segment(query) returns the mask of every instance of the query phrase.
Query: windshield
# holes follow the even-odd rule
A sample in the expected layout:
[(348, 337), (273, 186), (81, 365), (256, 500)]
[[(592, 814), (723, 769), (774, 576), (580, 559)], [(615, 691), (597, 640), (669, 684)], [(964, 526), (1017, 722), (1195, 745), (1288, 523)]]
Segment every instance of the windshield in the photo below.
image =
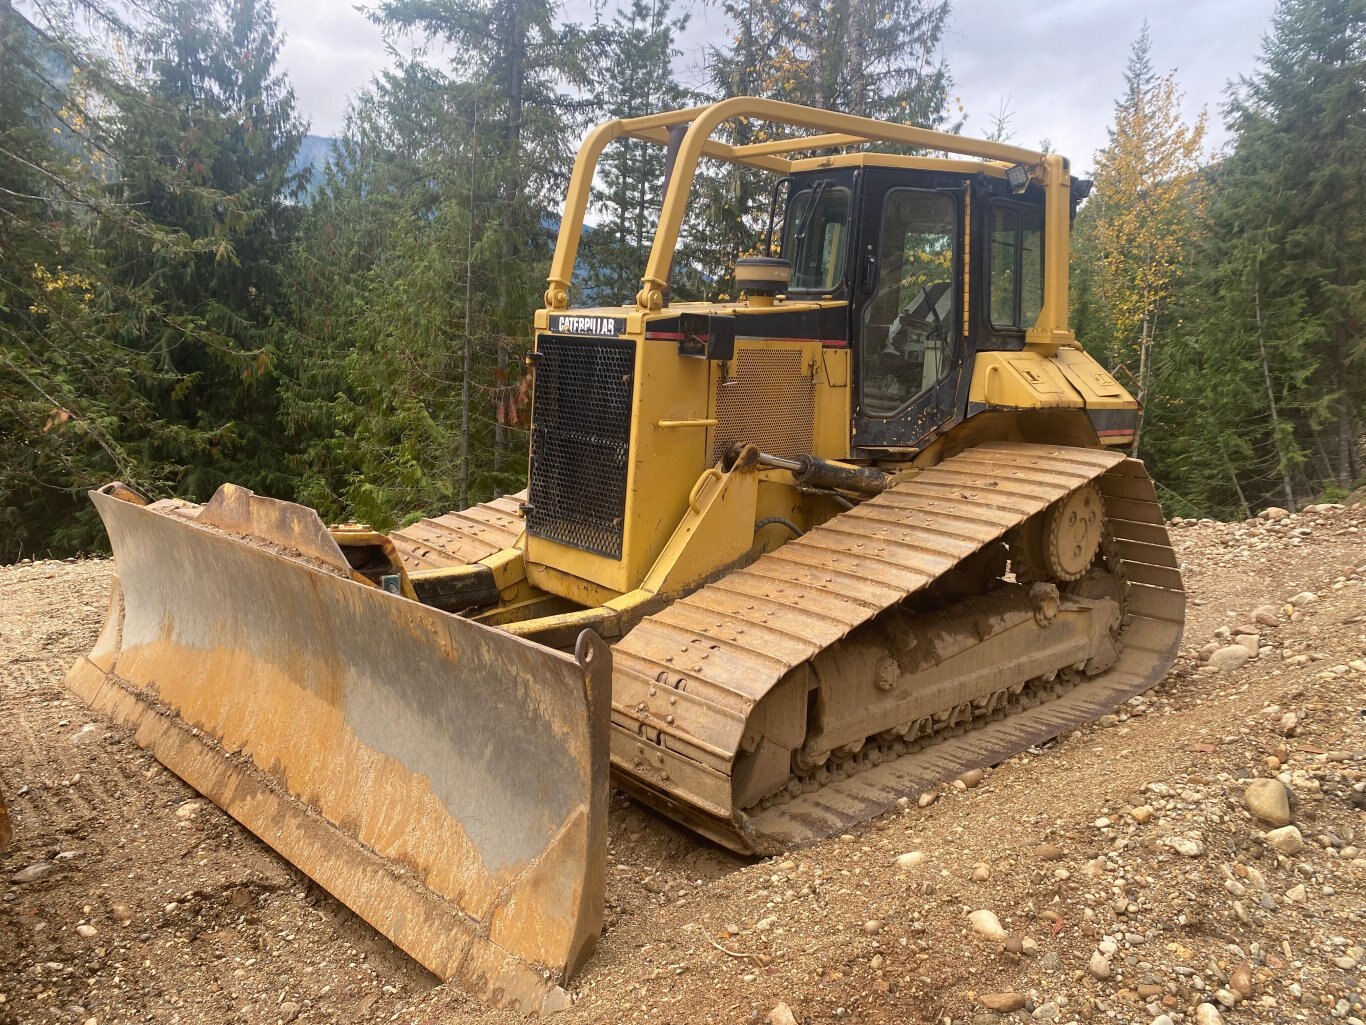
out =
[(888, 191), (883, 206), (876, 294), (864, 308), (862, 339), (863, 412), (875, 416), (891, 416), (934, 386), (950, 364), (954, 317), (953, 286), (958, 213), (954, 200), (944, 193), (901, 188)]
[(850, 190), (827, 179), (815, 182), (795, 193), (790, 204), (783, 235), (782, 256), (793, 264), (789, 291), (831, 292), (842, 284), (845, 265), (851, 196)]

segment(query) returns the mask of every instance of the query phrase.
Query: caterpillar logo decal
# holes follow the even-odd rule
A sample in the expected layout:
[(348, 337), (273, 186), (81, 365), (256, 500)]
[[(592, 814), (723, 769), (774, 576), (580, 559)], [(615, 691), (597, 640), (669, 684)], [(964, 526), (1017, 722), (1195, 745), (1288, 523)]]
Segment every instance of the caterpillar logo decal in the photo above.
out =
[(610, 317), (572, 314), (552, 314), (548, 320), (551, 333), (578, 335), (605, 336), (617, 337), (626, 333), (626, 319), (622, 317)]

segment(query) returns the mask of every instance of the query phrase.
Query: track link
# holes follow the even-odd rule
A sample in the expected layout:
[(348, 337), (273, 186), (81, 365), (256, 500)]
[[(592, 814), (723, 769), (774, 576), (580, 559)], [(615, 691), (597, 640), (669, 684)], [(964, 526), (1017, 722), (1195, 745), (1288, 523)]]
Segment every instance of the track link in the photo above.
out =
[(462, 510), (420, 520), (389, 535), (408, 571), (441, 569), (477, 562), (514, 545), (525, 528), (520, 506), (528, 495), (523, 491)]
[[(639, 798), (727, 846), (743, 852), (764, 852), (811, 842), (881, 813), (896, 800), (976, 766), (991, 764), (1100, 715), (1160, 680), (1175, 657), (1184, 618), (1184, 592), (1153, 487), (1141, 463), (1110, 451), (1001, 442), (986, 444), (952, 457), (644, 620), (614, 647), (613, 764), (619, 784)], [(958, 716), (958, 702), (940, 710), (949, 726), (900, 748), (894, 740), (844, 759), (856, 774), (838, 768), (786, 791), (786, 800), (766, 800), (748, 811), (735, 806), (732, 774), (757, 706), (772, 689), (827, 648), (870, 628), (877, 616), (923, 590), (1025, 521), (1093, 481), (1100, 491), (1122, 589), (1121, 656), (1114, 666), (1093, 678), (1005, 681), (988, 714)]]

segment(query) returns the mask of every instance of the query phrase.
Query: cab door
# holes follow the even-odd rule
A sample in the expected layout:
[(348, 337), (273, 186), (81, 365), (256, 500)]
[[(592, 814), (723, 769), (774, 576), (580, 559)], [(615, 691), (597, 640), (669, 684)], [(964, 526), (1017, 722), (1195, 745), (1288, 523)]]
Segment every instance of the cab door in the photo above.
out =
[(859, 247), (852, 318), (857, 390), (854, 397), (853, 448), (875, 450), (921, 447), (955, 417), (957, 393), (966, 349), (962, 319), (964, 210), (966, 202), (966, 182), (931, 173), (869, 168), (860, 212)]

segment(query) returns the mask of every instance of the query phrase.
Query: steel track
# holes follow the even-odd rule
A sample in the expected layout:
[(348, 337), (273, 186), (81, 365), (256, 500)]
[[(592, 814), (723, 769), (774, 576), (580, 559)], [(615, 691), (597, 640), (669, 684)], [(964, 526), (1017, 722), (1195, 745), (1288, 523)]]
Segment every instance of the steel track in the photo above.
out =
[[(619, 787), (730, 848), (758, 854), (815, 841), (879, 814), (900, 798), (975, 767), (993, 763), (1105, 713), (1161, 679), (1175, 657), (1184, 618), (1184, 592), (1152, 484), (1141, 463), (1108, 450), (991, 442), (953, 457), (645, 619), (614, 647), (613, 769)], [(825, 648), (866, 628), (876, 616), (924, 589), (986, 545), (1092, 480), (1099, 486), (1124, 588), (1121, 657), (1109, 671), (1067, 686), (1025, 687), (1026, 680), (1004, 680), (1000, 695), (1018, 689), (1005, 715), (983, 715), (941, 731), (937, 741), (902, 752), (893, 743), (857, 763), (858, 772), (830, 771), (748, 811), (733, 806), (731, 776), (751, 712), (770, 689)], [(957, 703), (940, 710), (953, 724)]]

